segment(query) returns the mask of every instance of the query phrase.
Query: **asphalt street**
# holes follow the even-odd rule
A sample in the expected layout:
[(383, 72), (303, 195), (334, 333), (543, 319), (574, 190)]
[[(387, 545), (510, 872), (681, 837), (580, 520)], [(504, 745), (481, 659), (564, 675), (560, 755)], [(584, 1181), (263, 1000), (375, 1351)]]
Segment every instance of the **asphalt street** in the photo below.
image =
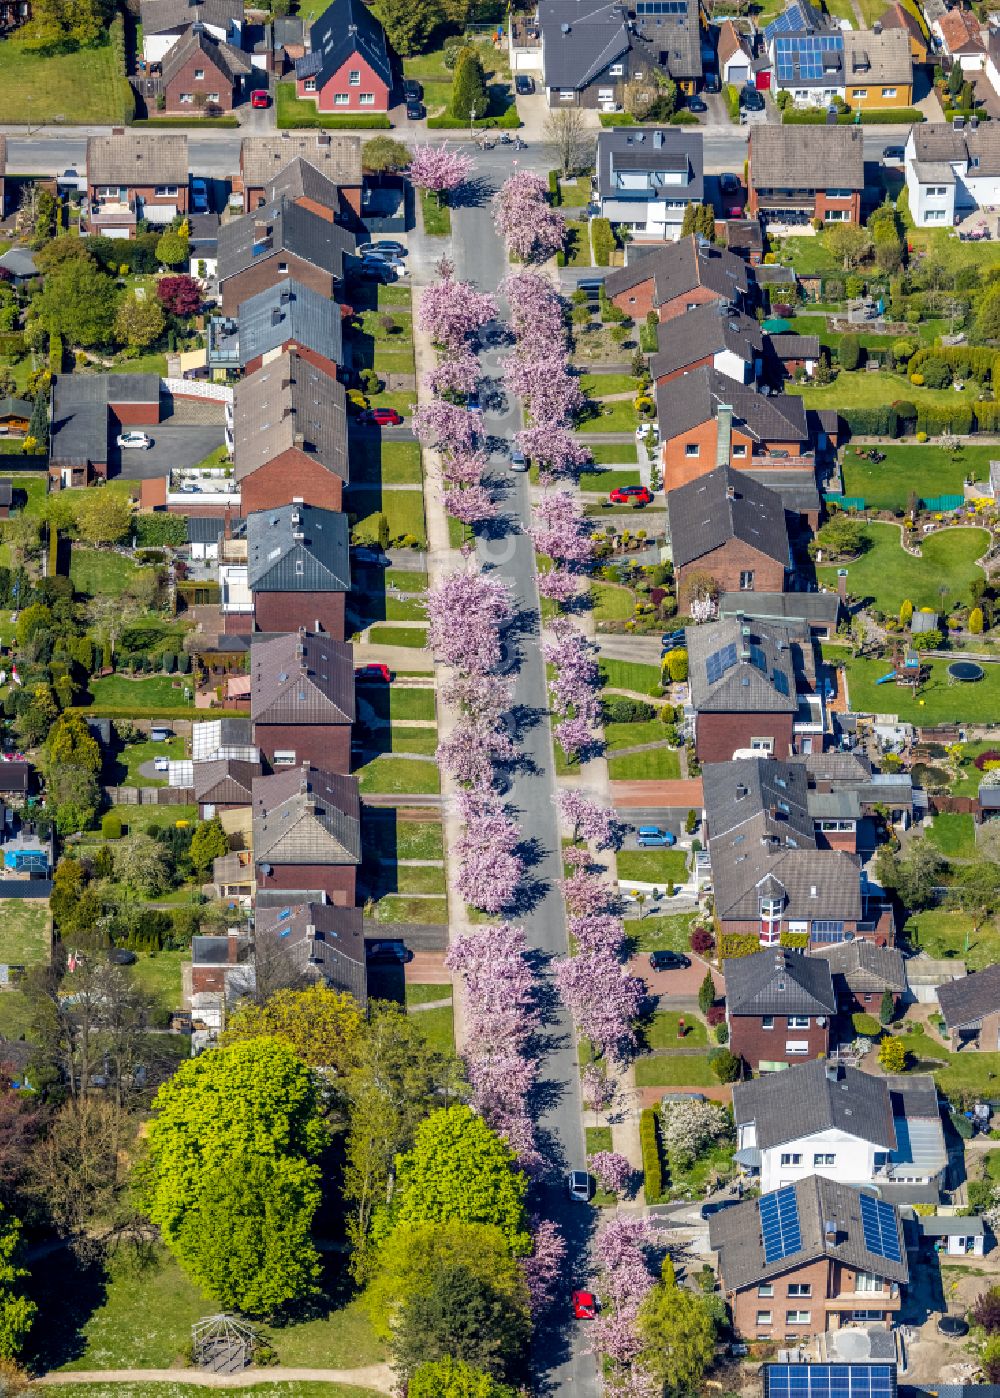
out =
[[(577, 1051), (571, 1018), (555, 993), (548, 967), (551, 958), (568, 954), (564, 909), (558, 883), (562, 875), (550, 728), (539, 629), (539, 606), (532, 545), (526, 533), (530, 514), (527, 476), (509, 473), (506, 446), (492, 454), (502, 501), (503, 526), (496, 537), (477, 540), (479, 562), (511, 584), (521, 623), (509, 640), (508, 653), (520, 661), (514, 674), (514, 711), (518, 724), (518, 745), (523, 761), (515, 772), (507, 799), (519, 821), (525, 846), (531, 852), (534, 898), (517, 920), (525, 928), (528, 944), (535, 952), (547, 1010), (539, 1058), (538, 1128), (541, 1147), (553, 1164), (552, 1177), (543, 1186), (542, 1214), (558, 1222), (568, 1242), (569, 1253), (552, 1327), (536, 1338), (533, 1360), (547, 1390), (587, 1398), (596, 1398), (599, 1388), (595, 1358), (587, 1352), (586, 1326), (572, 1320), (568, 1292), (586, 1282), (589, 1234), (596, 1211), (568, 1199), (563, 1179), (566, 1168), (583, 1168), (585, 1159)], [(483, 204), (453, 211), (453, 244), (457, 275), (493, 292), (508, 270), (485, 195)], [(486, 413), (486, 429), (491, 438), (509, 441), (521, 425), (519, 404), (509, 401), (502, 412)], [(489, 348), (481, 356), (485, 376), (498, 378), (506, 351)]]

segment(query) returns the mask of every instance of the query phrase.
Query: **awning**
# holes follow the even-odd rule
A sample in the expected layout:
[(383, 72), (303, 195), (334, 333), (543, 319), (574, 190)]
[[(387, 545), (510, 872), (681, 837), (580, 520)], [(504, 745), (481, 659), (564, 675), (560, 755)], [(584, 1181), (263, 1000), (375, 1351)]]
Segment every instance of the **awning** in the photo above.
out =
[(760, 1148), (745, 1148), (735, 1152), (733, 1157), (735, 1162), (745, 1168), (749, 1169), (760, 1170), (762, 1154)]

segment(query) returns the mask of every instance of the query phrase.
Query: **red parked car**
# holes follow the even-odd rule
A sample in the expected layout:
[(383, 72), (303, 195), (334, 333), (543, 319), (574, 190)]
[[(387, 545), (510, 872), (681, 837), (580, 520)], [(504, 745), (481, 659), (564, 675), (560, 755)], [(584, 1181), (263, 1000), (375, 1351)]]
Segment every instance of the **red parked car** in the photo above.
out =
[(597, 1300), (595, 1295), (589, 1292), (581, 1290), (577, 1290), (572, 1293), (573, 1310), (575, 1318), (584, 1319), (595, 1319), (597, 1312)]
[(386, 683), (390, 683), (392, 679), (391, 669), (386, 664), (373, 662), (355, 667), (355, 680), (361, 680), (378, 681)]
[(251, 93), (251, 107), (255, 109), (267, 109), (270, 105), (270, 97), (268, 92), (258, 88)]
[(379, 426), (400, 426), (404, 420), (401, 415), (395, 408), (372, 408), (361, 415), (363, 422)]
[(609, 499), (612, 504), (637, 504), (646, 505), (652, 503), (654, 498), (648, 487), (640, 486), (625, 486), (616, 488), (610, 492)]

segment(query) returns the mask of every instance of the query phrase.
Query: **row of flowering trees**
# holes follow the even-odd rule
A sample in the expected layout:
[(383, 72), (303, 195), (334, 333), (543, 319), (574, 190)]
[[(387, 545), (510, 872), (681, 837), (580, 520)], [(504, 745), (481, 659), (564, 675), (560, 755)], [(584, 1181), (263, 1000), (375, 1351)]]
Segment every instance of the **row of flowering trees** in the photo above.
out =
[(594, 542), (579, 500), (570, 490), (559, 489), (544, 494), (533, 510), (532, 538), (537, 551), (551, 560), (551, 568), (539, 574), (538, 585), (540, 594), (561, 604), (568, 602), (577, 594), (579, 577), (592, 561), (594, 553)]
[(623, 1398), (651, 1398), (657, 1390), (650, 1375), (638, 1361), (644, 1345), (639, 1326), (640, 1309), (657, 1283), (647, 1264), (647, 1251), (654, 1241), (650, 1225), (644, 1218), (615, 1215), (602, 1224), (595, 1240), (595, 1253), (599, 1271), (598, 1288), (603, 1302), (601, 1312), (591, 1327), (593, 1350), (605, 1358), (609, 1366), (606, 1376), (608, 1387)]
[(493, 199), (493, 207), (495, 226), (505, 245), (508, 255), (514, 254), (522, 263), (543, 262), (562, 248), (566, 237), (566, 224), (564, 216), (549, 204), (547, 183), (540, 176), (525, 170), (516, 170), (503, 184)]
[(568, 618), (559, 617), (552, 624), (543, 643), (543, 655), (552, 672), (548, 685), (552, 707), (559, 720), (552, 731), (568, 759), (579, 758), (590, 748), (594, 740), (594, 728), (600, 723), (601, 713), (599, 697), (600, 674), (596, 658), (597, 648)]

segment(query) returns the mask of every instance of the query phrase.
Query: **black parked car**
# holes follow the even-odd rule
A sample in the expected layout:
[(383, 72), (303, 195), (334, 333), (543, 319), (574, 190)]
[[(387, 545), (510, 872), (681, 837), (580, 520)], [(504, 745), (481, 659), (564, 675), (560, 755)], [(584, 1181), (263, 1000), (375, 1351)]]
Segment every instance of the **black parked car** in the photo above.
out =
[(421, 101), (423, 94), (422, 87), (418, 80), (408, 78), (403, 80), (403, 94), (406, 101)]
[(421, 120), (425, 114), (425, 108), (420, 100), (412, 100), (408, 99), (406, 103), (406, 116), (408, 120), (415, 121)]
[(683, 954), (668, 950), (658, 950), (649, 954), (649, 966), (655, 971), (663, 971), (688, 968), (691, 964), (690, 958)]
[(698, 114), (708, 111), (707, 105), (702, 98), (696, 95), (692, 95), (687, 100), (686, 106), (689, 111)]
[(765, 100), (762, 94), (751, 86), (745, 86), (740, 93), (740, 104), (746, 111), (763, 111), (765, 107)]
[(535, 87), (534, 80), (529, 76), (524, 74), (520, 74), (515, 77), (515, 91), (517, 95), (530, 95), (534, 93)]

